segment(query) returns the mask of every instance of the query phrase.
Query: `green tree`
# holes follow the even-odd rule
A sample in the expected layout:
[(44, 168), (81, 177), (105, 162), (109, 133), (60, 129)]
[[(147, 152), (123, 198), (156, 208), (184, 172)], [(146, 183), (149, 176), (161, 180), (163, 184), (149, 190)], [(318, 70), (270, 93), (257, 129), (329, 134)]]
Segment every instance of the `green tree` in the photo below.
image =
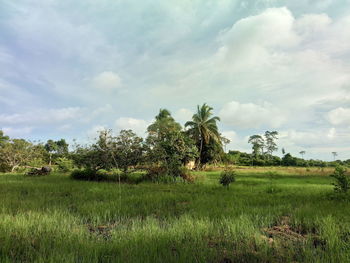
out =
[(9, 141), (10, 137), (9, 139), (9, 136), (4, 135), (4, 133), (1, 129), (0, 132), (0, 147)]
[(277, 145), (275, 142), (276, 139), (277, 141), (278, 132), (276, 131), (266, 131), (265, 134), (265, 143), (266, 153), (268, 154), (269, 158), (271, 158), (273, 153), (274, 152), (278, 150)]
[(23, 139), (9, 139), (5, 144), (4, 142), (0, 148), (0, 167), (2, 171), (9, 171), (13, 172), (17, 168), (24, 166), (30, 166), (34, 160), (43, 160), (43, 155), (42, 146), (38, 145), (34, 145), (34, 144)]
[(262, 154), (264, 150), (265, 142), (263, 137), (259, 135), (253, 135), (249, 137), (248, 143), (252, 144), (253, 155), (256, 159), (257, 158)]
[(150, 125), (147, 130), (148, 134), (146, 141), (147, 157), (148, 161), (161, 167), (167, 175), (174, 176), (181, 176), (181, 169), (185, 161), (195, 156), (195, 148), (191, 139), (186, 137), (186, 135), (182, 130), (181, 125), (176, 122), (175, 121), (168, 110), (161, 109), (159, 113), (155, 118), (155, 122)]
[(51, 140), (48, 140), (44, 147), (46, 148), (44, 149), (48, 152), (49, 156), (49, 164), (51, 167), (52, 161), (52, 154), (56, 152), (58, 148), (57, 143), (54, 141), (50, 139)]
[(142, 161), (143, 149), (143, 138), (139, 137), (131, 130), (121, 130), (119, 136), (116, 137), (115, 148), (116, 146), (116, 160), (119, 166), (123, 169), (124, 173), (127, 173), (128, 167), (131, 166), (136, 165)]
[(196, 143), (198, 150), (199, 154), (199, 158), (197, 160), (197, 165), (200, 166), (209, 161), (209, 160), (205, 158), (205, 149), (208, 149), (209, 144), (215, 144), (222, 148), (222, 143), (220, 134), (218, 130), (217, 123), (221, 118), (212, 115), (213, 108), (204, 103), (202, 106), (197, 105), (197, 111), (192, 117), (192, 121), (185, 122), (185, 127), (188, 128), (188, 134), (193, 138)]
[(304, 154), (305, 156), (306, 151), (300, 151), (299, 153), (302, 157), (303, 160), (304, 158)]

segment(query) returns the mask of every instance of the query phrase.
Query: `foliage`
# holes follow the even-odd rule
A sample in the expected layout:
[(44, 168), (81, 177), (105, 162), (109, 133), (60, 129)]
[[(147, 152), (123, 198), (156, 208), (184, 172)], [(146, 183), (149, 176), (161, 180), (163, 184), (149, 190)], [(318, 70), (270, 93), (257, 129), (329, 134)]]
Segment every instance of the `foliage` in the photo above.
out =
[(266, 131), (264, 137), (265, 135), (265, 142), (266, 154), (267, 152), (268, 156), (272, 156), (273, 152), (277, 151), (278, 150), (277, 145), (275, 142), (275, 141), (277, 138), (278, 132), (276, 131)]
[[(187, 161), (196, 156), (196, 149), (193, 144), (193, 141), (182, 131), (181, 126), (171, 116), (169, 111), (161, 109), (154, 122), (148, 128), (148, 135), (145, 146), (147, 151), (147, 161), (152, 164), (151, 167), (156, 166), (165, 174), (174, 177), (181, 176), (181, 170), (185, 163)], [(148, 174), (153, 175), (152, 171)]]
[(123, 169), (124, 173), (127, 173), (128, 167), (138, 165), (142, 160), (144, 147), (143, 149), (143, 138), (139, 137), (131, 130), (121, 130), (119, 136), (115, 140), (116, 154), (115, 152), (116, 159), (116, 163), (117, 161), (119, 167)]
[(69, 159), (65, 157), (61, 157), (56, 160), (57, 167), (58, 165), (58, 170), (62, 172), (67, 172), (71, 171), (74, 167), (74, 165), (73, 160)]
[[(8, 138), (2, 140), (0, 147), (0, 170), (4, 172), (10, 171), (12, 172), (16, 169), (22, 166), (29, 166), (32, 164), (41, 164), (44, 157), (44, 151), (42, 145), (38, 144), (36, 145), (23, 139), (12, 139)], [(1, 138), (4, 138), (3, 134)]]
[(218, 156), (212, 152), (218, 149), (222, 151), (222, 139), (217, 126), (217, 122), (220, 121), (220, 118), (216, 116), (213, 117), (213, 108), (204, 103), (202, 106), (197, 105), (197, 111), (192, 117), (192, 121), (185, 122), (185, 127), (189, 128), (187, 132), (191, 138), (195, 141), (199, 154), (197, 160), (198, 167), (213, 160)]
[(46, 167), (48, 166), (44, 167), (43, 167), (39, 169), (40, 168), (33, 168), (28, 172), (25, 174), (28, 176), (43, 176), (48, 175), (50, 174), (52, 170), (51, 167)]
[(220, 177), (220, 181), (219, 179), (220, 184), (221, 184), (225, 187), (229, 188), (229, 185), (234, 182), (235, 182), (235, 178), (236, 176), (235, 171), (230, 170), (226, 170), (222, 172), (221, 171)]
[(329, 175), (332, 177), (336, 179), (336, 183), (333, 183), (335, 192), (343, 192), (343, 193), (347, 192), (350, 188), (350, 179), (348, 175), (346, 175), (347, 170), (345, 167), (341, 166), (336, 166), (333, 174)]
[(255, 158), (256, 158), (263, 153), (264, 149), (264, 145), (265, 145), (263, 137), (259, 135), (253, 135), (249, 137), (248, 143), (250, 143), (252, 144), (253, 154)]
[(77, 170), (74, 170), (71, 174), (71, 178), (77, 180), (96, 181), (107, 181), (108, 179), (107, 173), (106, 171), (102, 169), (99, 171), (97, 171), (93, 169), (81, 169)]

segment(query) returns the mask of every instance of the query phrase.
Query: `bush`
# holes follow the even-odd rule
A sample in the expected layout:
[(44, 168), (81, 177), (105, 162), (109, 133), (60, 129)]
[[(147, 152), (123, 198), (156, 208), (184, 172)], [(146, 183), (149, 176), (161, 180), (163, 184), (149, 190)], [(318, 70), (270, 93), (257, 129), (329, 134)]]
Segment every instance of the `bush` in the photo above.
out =
[(172, 174), (168, 174), (166, 168), (161, 166), (152, 166), (147, 168), (147, 173), (144, 177), (145, 180), (149, 180), (150, 181), (159, 183), (159, 182), (163, 183), (184, 182), (184, 181), (189, 182), (194, 182), (194, 177), (192, 176), (187, 168), (183, 166), (178, 168), (177, 173), (176, 175)]
[(41, 169), (37, 168), (33, 168), (28, 172), (25, 174), (28, 176), (41, 176), (48, 175), (50, 174), (52, 170), (51, 167), (43, 166), (45, 167), (39, 168)]
[(335, 169), (333, 174), (329, 175), (332, 177), (336, 179), (336, 183), (333, 183), (335, 192), (343, 192), (343, 193), (347, 192), (350, 188), (350, 178), (346, 174), (347, 169), (345, 167), (338, 165)]
[(71, 174), (71, 178), (77, 180), (96, 181), (106, 181), (109, 179), (107, 175), (107, 171), (103, 170), (102, 169), (98, 171), (91, 169), (83, 169), (79, 170), (74, 170)]
[(236, 177), (235, 171), (227, 170), (226, 170), (222, 172), (220, 178), (219, 183), (223, 185), (225, 187), (229, 188), (229, 185), (233, 182), (235, 182), (235, 175)]
[(62, 172), (68, 172), (72, 170), (73, 170), (74, 164), (73, 166), (73, 161), (69, 159), (62, 157), (63, 158), (58, 158), (56, 161), (57, 166), (58, 164), (58, 170)]

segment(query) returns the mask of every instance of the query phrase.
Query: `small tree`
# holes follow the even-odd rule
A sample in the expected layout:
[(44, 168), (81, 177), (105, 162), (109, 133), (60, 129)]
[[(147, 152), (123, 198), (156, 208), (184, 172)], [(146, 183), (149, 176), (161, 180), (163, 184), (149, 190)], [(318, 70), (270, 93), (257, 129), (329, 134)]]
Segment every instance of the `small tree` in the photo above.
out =
[(143, 138), (139, 137), (131, 130), (121, 130), (119, 135), (116, 139), (115, 146), (116, 144), (116, 157), (118, 165), (123, 169), (124, 173), (127, 173), (128, 167), (134, 165), (136, 165), (141, 162), (142, 157), (143, 153), (143, 144), (142, 146)]
[(337, 182), (333, 183), (335, 192), (347, 192), (350, 188), (350, 180), (349, 176), (346, 175), (347, 170), (345, 167), (338, 165), (335, 169), (333, 174), (329, 175), (337, 180), (335, 181)]
[(228, 189), (230, 184), (233, 182), (235, 182), (235, 172), (230, 170), (226, 170), (221, 173), (219, 183), (221, 184)]

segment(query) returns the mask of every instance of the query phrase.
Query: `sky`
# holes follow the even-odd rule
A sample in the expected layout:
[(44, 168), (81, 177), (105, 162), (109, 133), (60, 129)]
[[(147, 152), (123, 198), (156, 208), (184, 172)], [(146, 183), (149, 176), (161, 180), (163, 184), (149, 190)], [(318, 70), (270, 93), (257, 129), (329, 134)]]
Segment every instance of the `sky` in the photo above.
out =
[(168, 108), (176, 120), (183, 124), (191, 118), (197, 106), (206, 103), (214, 108), (214, 114), (222, 118), (219, 126), (222, 134), (231, 140), (226, 150), (252, 151), (247, 141), (250, 135), (263, 133), (267, 130), (279, 131), (279, 156), (282, 148), (296, 156), (302, 151), (306, 151), (305, 158), (333, 160), (332, 152), (338, 152), (338, 159), (350, 159), (350, 0), (156, 0), (0, 0), (0, 129), (10, 136), (42, 141), (64, 138), (68, 140), (89, 141), (103, 128), (110, 128), (116, 131), (123, 129), (132, 129), (141, 136), (145, 136), (146, 128), (161, 108)]

